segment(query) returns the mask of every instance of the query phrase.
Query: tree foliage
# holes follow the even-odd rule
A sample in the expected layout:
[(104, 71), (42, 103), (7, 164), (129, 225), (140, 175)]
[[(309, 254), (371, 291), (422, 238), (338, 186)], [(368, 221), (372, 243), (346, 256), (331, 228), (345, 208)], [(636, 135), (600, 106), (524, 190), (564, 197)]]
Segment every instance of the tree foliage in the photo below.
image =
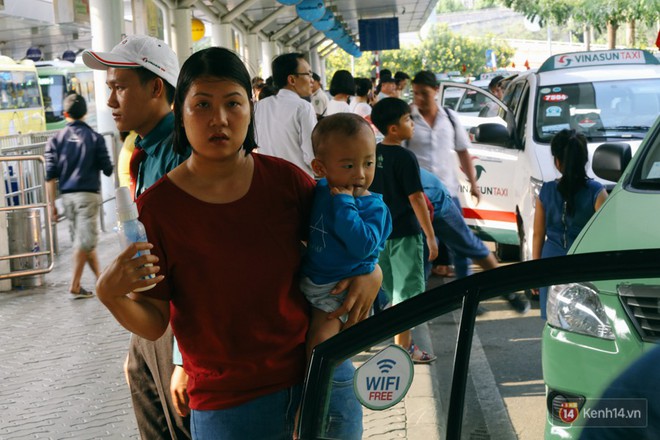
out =
[[(475, 76), (488, 70), (485, 64), (486, 60), (486, 51), (490, 49), (494, 50), (499, 66), (509, 66), (515, 51), (505, 43), (487, 38), (468, 38), (449, 31), (446, 24), (433, 26), (428, 34), (419, 45), (403, 47), (398, 50), (383, 51), (379, 53), (380, 67), (389, 69), (393, 72), (402, 71), (412, 75), (421, 70), (430, 70), (436, 73), (455, 71), (463, 72), (467, 76)], [(326, 59), (326, 72), (330, 79), (336, 70), (343, 69), (351, 71), (351, 57), (343, 51), (335, 51)], [(374, 55), (370, 52), (364, 52), (361, 58), (354, 60), (355, 77), (370, 77), (375, 66), (372, 63)]]
[(570, 19), (585, 24), (589, 24), (599, 29), (603, 29), (609, 23), (617, 25), (633, 20), (637, 20), (652, 23), (660, 19), (660, 0), (500, 0), (501, 4), (523, 14), (529, 19), (538, 18), (543, 22), (549, 21), (559, 24), (565, 23)]

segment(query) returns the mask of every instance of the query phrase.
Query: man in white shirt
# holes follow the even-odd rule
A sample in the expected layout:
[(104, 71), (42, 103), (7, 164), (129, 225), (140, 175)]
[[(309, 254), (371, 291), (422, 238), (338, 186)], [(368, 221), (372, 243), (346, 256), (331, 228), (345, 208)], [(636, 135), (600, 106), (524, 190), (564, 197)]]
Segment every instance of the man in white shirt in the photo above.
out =
[(392, 77), (391, 70), (383, 69), (380, 74), (380, 90), (377, 96), (377, 100), (379, 101), (388, 97), (399, 98), (397, 91), (396, 80)]
[(313, 73), (312, 77), (313, 77), (312, 89), (311, 102), (317, 115), (317, 117), (321, 117), (325, 115), (329, 100), (328, 95), (322, 86), (320, 81), (321, 79), (317, 73)]
[[(415, 125), (413, 137), (403, 144), (415, 154), (421, 167), (436, 175), (448, 190), (454, 202), (460, 211), (460, 203), (458, 199), (459, 182), (455, 172), (455, 167), (451, 152), (455, 151), (458, 157), (461, 168), (466, 175), (470, 185), (470, 194), (479, 202), (480, 194), (475, 175), (475, 169), (468, 149), (470, 142), (466, 132), (454, 111), (439, 107), (436, 98), (439, 88), (435, 75), (429, 71), (422, 71), (416, 74), (412, 82), (414, 105), (412, 109), (412, 117)], [(455, 248), (451, 250), (453, 254), (456, 275), (459, 279), (470, 274), (469, 258), (456, 252)], [(529, 301), (523, 295), (511, 294), (506, 297), (511, 307), (522, 314), (526, 313), (530, 307)], [(474, 237), (473, 243), (475, 248), (480, 247), (478, 238)]]
[(311, 140), (311, 134), (317, 122), (316, 114), (311, 103), (304, 99), (311, 95), (312, 85), (312, 72), (309, 64), (301, 53), (282, 54), (272, 61), (272, 69), (274, 86), (279, 90), (277, 94), (259, 101), (255, 104), (255, 118), (256, 140), (259, 147), (258, 152), (264, 154), (282, 158), (293, 163), (313, 177), (311, 162), (314, 158)]
[(459, 183), (453, 163), (452, 150), (457, 153), (461, 167), (466, 174), (471, 186), (471, 194), (479, 201), (480, 195), (475, 176), (475, 169), (468, 151), (470, 142), (466, 132), (460, 123), (456, 114), (449, 115), (450, 110), (438, 107), (436, 96), (439, 89), (435, 75), (428, 71), (422, 71), (416, 75), (412, 82), (414, 101), (412, 109), (412, 115), (415, 126), (413, 137), (405, 145), (417, 156), (420, 166), (434, 173), (448, 189), (452, 197), (458, 198)]

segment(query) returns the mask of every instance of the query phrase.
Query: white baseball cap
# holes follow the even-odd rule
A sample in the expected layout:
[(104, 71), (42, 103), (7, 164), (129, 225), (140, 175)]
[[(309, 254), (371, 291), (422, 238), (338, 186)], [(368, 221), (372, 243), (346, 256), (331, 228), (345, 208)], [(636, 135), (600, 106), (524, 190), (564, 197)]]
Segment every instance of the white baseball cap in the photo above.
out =
[(109, 52), (97, 52), (89, 50), (85, 50), (82, 55), (84, 64), (93, 69), (100, 70), (106, 70), (110, 67), (117, 68), (134, 68), (143, 67), (154, 73), (173, 86), (176, 87), (179, 70), (179, 65), (177, 56), (171, 48), (163, 41), (150, 36), (132, 35), (125, 38)]

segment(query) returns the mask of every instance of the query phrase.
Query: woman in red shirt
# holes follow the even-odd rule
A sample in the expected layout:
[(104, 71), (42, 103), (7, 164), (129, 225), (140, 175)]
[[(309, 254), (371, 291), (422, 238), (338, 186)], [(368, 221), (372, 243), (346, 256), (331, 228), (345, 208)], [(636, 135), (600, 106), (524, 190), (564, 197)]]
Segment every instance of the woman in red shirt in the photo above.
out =
[[(105, 270), (97, 284), (97, 295), (125, 328), (148, 339), (157, 339), (171, 322), (189, 378), (188, 391), (192, 411), (191, 428), (195, 439), (291, 439), (293, 431), (293, 421), (300, 399), (305, 363), (305, 340), (308, 324), (309, 308), (299, 290), (300, 243), (306, 236), (314, 182), (307, 174), (288, 161), (251, 152), (255, 146), (250, 77), (239, 57), (229, 50), (214, 47), (193, 54), (182, 66), (175, 95), (175, 150), (192, 146), (192, 156), (153, 185), (138, 200), (141, 221), (145, 224), (150, 244), (132, 244)], [(336, 316), (349, 312), (351, 324), (365, 318), (382, 279), (379, 269), (353, 283), (344, 306), (335, 312)], [(138, 250), (151, 249), (151, 255), (132, 258)], [(133, 290), (154, 284), (155, 288), (139, 293)], [(140, 278), (157, 272), (156, 278), (144, 280)]]

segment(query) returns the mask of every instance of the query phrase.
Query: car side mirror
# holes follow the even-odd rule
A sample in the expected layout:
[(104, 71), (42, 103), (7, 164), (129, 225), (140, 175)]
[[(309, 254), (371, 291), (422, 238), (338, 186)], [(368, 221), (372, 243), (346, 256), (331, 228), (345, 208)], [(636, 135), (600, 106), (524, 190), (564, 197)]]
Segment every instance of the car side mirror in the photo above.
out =
[(592, 160), (592, 169), (597, 176), (603, 179), (616, 182), (620, 178), (630, 161), (632, 156), (632, 151), (630, 145), (626, 143), (604, 143), (595, 150)]
[(507, 146), (511, 140), (508, 130), (505, 126), (497, 123), (485, 123), (477, 126), (474, 130), (474, 137), (477, 142), (492, 144), (500, 146)]

